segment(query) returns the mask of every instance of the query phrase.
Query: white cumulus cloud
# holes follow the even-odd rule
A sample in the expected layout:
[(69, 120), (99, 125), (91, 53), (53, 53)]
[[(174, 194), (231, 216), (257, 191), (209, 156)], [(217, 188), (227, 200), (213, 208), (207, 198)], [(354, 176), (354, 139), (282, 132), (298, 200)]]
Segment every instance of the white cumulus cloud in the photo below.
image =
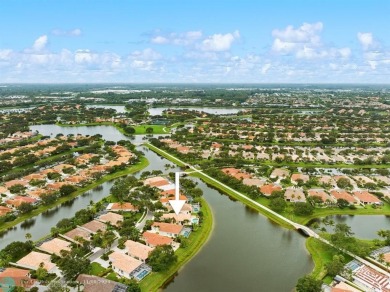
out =
[(303, 45), (308, 44), (312, 46), (316, 46), (320, 44), (320, 37), (318, 34), (323, 30), (323, 25), (320, 21), (312, 24), (306, 23), (295, 29), (292, 25), (287, 26), (284, 30), (274, 29), (272, 32), (272, 36), (274, 37), (273, 50), (279, 52), (284, 52), (288, 53), (299, 47)]
[(43, 35), (41, 36), (37, 39), (35, 41), (33, 45), (33, 49), (37, 51), (41, 51), (42, 50), (46, 47), (48, 40), (48, 39), (47, 35)]
[(239, 31), (236, 31), (232, 33), (222, 34), (215, 34), (210, 36), (202, 42), (201, 49), (204, 51), (213, 51), (217, 52), (226, 51), (230, 49), (234, 41), (235, 41), (240, 38), (240, 36)]
[(357, 37), (360, 43), (365, 50), (369, 49), (374, 43), (374, 41), (372, 33), (364, 33), (358, 32)]

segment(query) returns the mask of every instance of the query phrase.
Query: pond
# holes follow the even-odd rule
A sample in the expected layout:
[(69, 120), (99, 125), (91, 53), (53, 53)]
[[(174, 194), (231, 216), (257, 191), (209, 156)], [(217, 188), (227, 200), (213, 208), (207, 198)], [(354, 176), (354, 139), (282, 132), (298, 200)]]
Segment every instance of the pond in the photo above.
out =
[[(342, 223), (346, 224), (351, 227), (352, 232), (353, 232), (355, 237), (363, 239), (370, 239), (381, 238), (377, 235), (377, 231), (382, 229), (387, 230), (390, 228), (390, 216), (378, 215), (362, 215), (358, 216), (350, 215), (333, 215), (325, 217), (329, 223), (330, 219), (333, 221), (335, 226), (338, 223)], [(328, 232), (333, 232), (334, 226), (326, 225), (322, 223), (320, 219), (316, 219), (309, 223), (320, 222), (320, 228), (324, 227)]]

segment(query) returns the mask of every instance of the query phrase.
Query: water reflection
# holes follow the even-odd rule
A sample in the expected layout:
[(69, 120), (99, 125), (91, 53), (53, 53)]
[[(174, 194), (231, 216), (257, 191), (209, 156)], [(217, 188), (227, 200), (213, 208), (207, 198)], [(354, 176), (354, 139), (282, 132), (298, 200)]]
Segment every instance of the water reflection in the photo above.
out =
[(42, 217), (43, 217), (47, 219), (52, 217), (61, 210), (59, 209), (61, 208), (57, 207), (46, 211), (42, 213)]
[(33, 225), (34, 227), (36, 220), (34, 218), (30, 218), (32, 219), (29, 219), (21, 223), (20, 227), (23, 229), (30, 229)]
[(353, 232), (355, 237), (366, 239), (372, 239), (379, 238), (377, 232), (382, 229), (389, 229), (389, 222), (390, 218), (382, 215), (362, 215), (358, 216), (352, 215), (331, 215), (333, 216), (328, 216), (322, 219), (314, 219), (310, 221), (308, 225), (312, 228), (314, 223), (318, 223), (318, 229), (324, 229), (328, 232), (333, 233), (335, 224), (341, 223), (346, 224), (351, 227), (352, 232)]

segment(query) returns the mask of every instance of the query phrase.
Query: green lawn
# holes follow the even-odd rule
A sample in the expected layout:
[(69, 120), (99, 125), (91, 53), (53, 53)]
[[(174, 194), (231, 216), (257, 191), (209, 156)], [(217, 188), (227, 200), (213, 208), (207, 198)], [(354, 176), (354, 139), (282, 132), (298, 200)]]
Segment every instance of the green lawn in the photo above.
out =
[[(332, 261), (334, 255), (337, 255), (341, 253), (334, 248), (324, 243), (317, 239), (311, 237), (306, 240), (306, 247), (311, 255), (314, 262), (315, 266), (311, 274), (316, 278), (321, 280), (326, 277), (327, 273), (325, 266), (328, 263)], [(343, 255), (347, 263), (348, 262), (353, 259), (349, 256), (344, 254)]]
[(41, 205), (36, 209), (29, 213), (18, 216), (16, 220), (9, 222), (3, 223), (0, 227), (0, 231), (6, 230), (11, 227), (15, 226), (17, 224), (40, 214), (43, 212), (72, 199), (82, 194), (83, 193), (96, 187), (107, 181), (123, 176), (140, 171), (144, 168), (149, 165), (149, 161), (145, 157), (141, 157), (141, 161), (137, 164), (129, 167), (123, 170), (110, 174), (104, 176), (98, 180), (84, 187), (80, 188), (75, 192), (68, 196), (59, 198), (56, 202), (50, 205)]
[(165, 134), (170, 133), (170, 128), (164, 125), (137, 125), (139, 126), (134, 126), (136, 133), (134, 134), (148, 134), (146, 131), (147, 128), (152, 128), (153, 130), (154, 131), (150, 134)]
[(90, 264), (90, 268), (89, 273), (91, 275), (99, 276), (103, 274), (101, 273), (104, 273), (106, 269), (99, 264), (99, 263), (94, 262)]
[(189, 238), (189, 242), (188, 247), (184, 249), (180, 247), (176, 252), (177, 257), (178, 255), (178, 260), (176, 264), (172, 266), (166, 271), (157, 273), (153, 272), (140, 282), (141, 291), (149, 291), (147, 292), (157, 291), (172, 279), (179, 269), (185, 265), (189, 260), (197, 254), (201, 248), (207, 241), (212, 231), (213, 227), (213, 221), (212, 212), (206, 201), (203, 198), (201, 202), (203, 214), (204, 214), (202, 226), (197, 230), (191, 233)]

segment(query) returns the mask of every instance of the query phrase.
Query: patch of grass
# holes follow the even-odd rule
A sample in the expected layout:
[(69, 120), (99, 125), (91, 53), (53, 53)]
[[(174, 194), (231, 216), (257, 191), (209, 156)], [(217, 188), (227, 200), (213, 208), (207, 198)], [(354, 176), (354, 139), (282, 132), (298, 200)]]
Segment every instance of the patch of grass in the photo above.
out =
[(172, 266), (166, 271), (157, 273), (153, 272), (140, 282), (141, 291), (158, 291), (162, 287), (168, 283), (179, 269), (183, 266), (192, 258), (198, 253), (201, 248), (208, 240), (210, 235), (213, 228), (213, 221), (212, 212), (206, 201), (203, 198), (201, 201), (202, 207), (202, 211), (204, 216), (202, 226), (195, 231), (190, 234), (188, 246), (185, 248), (179, 248), (176, 252), (177, 257), (178, 255), (178, 260), (176, 264)]
[(115, 272), (113, 272), (109, 273), (106, 277), (108, 279), (114, 281), (119, 282), (120, 280), (117, 276)]
[(170, 128), (164, 125), (139, 125), (134, 127), (136, 131), (135, 135), (136, 134), (148, 134), (146, 131), (147, 128), (152, 128), (153, 130), (154, 131), (150, 134), (166, 134), (170, 132)]
[(38, 215), (65, 202), (69, 201), (85, 192), (94, 188), (100, 185), (105, 182), (109, 181), (122, 176), (137, 172), (149, 165), (149, 161), (145, 157), (141, 157), (139, 163), (131, 166), (123, 170), (110, 174), (106, 175), (90, 184), (86, 186), (79, 189), (68, 196), (64, 197), (58, 198), (56, 202), (52, 204), (48, 205), (41, 205), (36, 209), (29, 213), (20, 215), (14, 221), (8, 222), (3, 223), (0, 228), (0, 231), (7, 230), (7, 229), (16, 225), (22, 222)]
[(91, 275), (99, 276), (104, 273), (106, 269), (99, 264), (99, 263), (94, 262), (90, 264), (90, 268), (89, 273)]
[(334, 255), (341, 253), (339, 251), (332, 247), (317, 239), (311, 237), (306, 240), (306, 247), (311, 255), (315, 265), (314, 269), (311, 274), (316, 278), (322, 280), (327, 274), (325, 266), (328, 263), (332, 261)]

